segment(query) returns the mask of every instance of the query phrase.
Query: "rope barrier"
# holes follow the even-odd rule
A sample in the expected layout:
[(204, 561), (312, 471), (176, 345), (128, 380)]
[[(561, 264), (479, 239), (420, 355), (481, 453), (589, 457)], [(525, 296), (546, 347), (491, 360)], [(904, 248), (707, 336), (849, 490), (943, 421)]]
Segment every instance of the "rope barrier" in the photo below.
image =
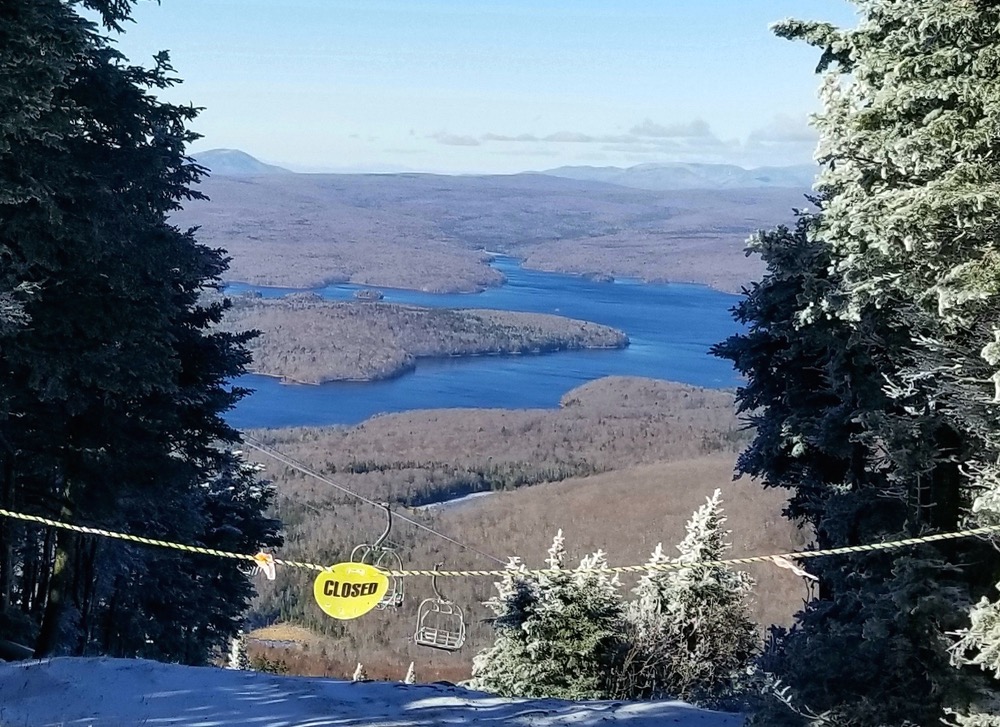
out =
[[(877, 543), (842, 547), (823, 550), (803, 551), (686, 563), (667, 563), (579, 569), (607, 574), (638, 573), (653, 571), (681, 570), (694, 567), (741, 565), (756, 563), (772, 562), (776, 559), (797, 560), (847, 554), (897, 549), (927, 543), (1000, 533), (1000, 524), (977, 528)], [(0, 509), (0, 516), (66, 530), (181, 551), (230, 559), (258, 562), (258, 555), (244, 554), (150, 538), (100, 528), (76, 525), (38, 516)], [(510, 568), (501, 570), (462, 570), (452, 571), (418, 570), (385, 571), (387, 575), (394, 577), (498, 577), (511, 573)], [(321, 571), (327, 570), (328, 566), (305, 562), (273, 558), (273, 564), (294, 568)], [(549, 575), (564, 572), (569, 569), (519, 569), (520, 574)]]
[[(38, 516), (0, 509), (0, 516), (34, 523), (80, 533), (95, 535), (152, 546), (223, 558), (248, 561), (256, 563), (257, 559), (255, 555), (244, 554), (150, 538), (94, 527), (76, 525)], [(327, 566), (297, 561), (274, 558), (273, 562), (277, 565), (320, 571), (326, 570)]]

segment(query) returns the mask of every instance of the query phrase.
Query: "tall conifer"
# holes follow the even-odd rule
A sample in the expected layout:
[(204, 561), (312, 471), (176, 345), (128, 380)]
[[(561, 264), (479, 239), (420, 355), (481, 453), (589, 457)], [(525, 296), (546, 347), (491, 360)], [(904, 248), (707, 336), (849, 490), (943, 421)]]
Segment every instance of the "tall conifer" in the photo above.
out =
[(560, 530), (555, 537), (546, 562), (549, 573), (528, 575), (518, 561), (512, 561), (506, 574), (496, 586), (498, 594), (486, 604), (495, 612), (494, 626), (496, 633), (494, 645), (474, 657), (471, 687), (504, 696), (553, 697), (571, 699), (598, 699), (610, 696), (614, 669), (620, 653), (622, 607), (616, 583), (593, 569), (607, 566), (602, 551), (583, 559), (578, 570), (565, 568), (564, 536)]
[(637, 598), (626, 607), (628, 651), (621, 667), (622, 683), (620, 698), (679, 698), (692, 701), (719, 697), (731, 690), (749, 665), (756, 650), (758, 638), (756, 627), (749, 614), (749, 596), (753, 583), (747, 575), (724, 566), (694, 565), (703, 562), (723, 559), (729, 548), (722, 511), (720, 490), (716, 490), (688, 521), (685, 537), (678, 546), (679, 555), (669, 560), (659, 544), (648, 561), (651, 566), (669, 563), (693, 567), (667, 570), (649, 569), (632, 591)]
[[(793, 490), (789, 511), (816, 526), (818, 545), (845, 545), (954, 529), (995, 518), (999, 421), (995, 381), (1000, 362), (992, 349), (1000, 316), (996, 235), (1000, 198), (1000, 169), (994, 157), (1000, 130), (1000, 15), (995, 3), (966, 0), (856, 0), (861, 22), (855, 29), (839, 30), (827, 24), (787, 21), (776, 26), (778, 34), (820, 46), (823, 112), (815, 118), (820, 137), (819, 212), (793, 238), (781, 230), (761, 236), (763, 242), (783, 238), (812, 257), (796, 259), (776, 245), (761, 247), (770, 270), (737, 312), (752, 328), (719, 349), (751, 377), (739, 401), (757, 425), (757, 439), (741, 460), (741, 469)], [(935, 723), (949, 710), (974, 712), (991, 697), (982, 673), (959, 662), (988, 666), (992, 586), (1000, 577), (1000, 564), (993, 548), (971, 540), (820, 561), (815, 564), (823, 583), (820, 599), (806, 607), (775, 660), (783, 697), (758, 715), (758, 724), (910, 725)], [(949, 663), (950, 634), (970, 623), (970, 603), (984, 597), (956, 654), (959, 669)], [(778, 353), (776, 371), (768, 371), (768, 346)]]
[[(242, 549), (275, 542), (275, 524), (260, 515), (270, 495), (243, 475), (228, 446), (239, 438), (221, 416), (242, 394), (227, 384), (247, 363), (246, 338), (212, 331), (226, 304), (201, 302), (203, 290), (215, 286), (227, 263), (222, 251), (209, 249), (169, 223), (168, 215), (197, 194), (192, 188), (202, 170), (185, 157), (185, 146), (196, 137), (187, 127), (197, 110), (161, 102), (153, 94), (176, 83), (166, 53), (157, 54), (148, 68), (129, 64), (102, 34), (117, 31), (128, 19), (131, 0), (84, 0), (103, 22), (103, 31), (77, 13), (78, 3), (61, 0), (11, 0), (0, 9), (0, 299), (17, 302), (22, 325), (0, 331), (0, 494), (3, 506), (79, 523), (95, 523), (185, 542), (236, 542), (216, 522), (219, 516), (241, 517)], [(36, 654), (110, 651), (200, 662), (235, 631), (247, 595), (235, 563), (195, 562), (185, 556), (136, 548), (63, 531), (48, 533), (6, 523), (0, 529), (0, 621), (9, 635), (37, 642)], [(211, 485), (222, 480), (246, 492), (223, 507)], [(204, 601), (166, 610), (166, 594), (185, 592)], [(163, 602), (152, 598), (162, 588)]]

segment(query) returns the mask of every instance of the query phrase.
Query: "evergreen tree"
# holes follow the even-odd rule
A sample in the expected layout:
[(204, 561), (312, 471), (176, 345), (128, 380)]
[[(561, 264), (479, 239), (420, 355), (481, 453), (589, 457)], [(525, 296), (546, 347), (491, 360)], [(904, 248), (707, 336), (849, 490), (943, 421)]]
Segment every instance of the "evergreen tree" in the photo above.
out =
[[(793, 488), (789, 513), (814, 524), (820, 548), (953, 529), (994, 517), (998, 433), (995, 353), (998, 282), (995, 237), (1000, 169), (992, 157), (1000, 122), (998, 8), (987, 2), (858, 0), (860, 26), (842, 31), (827, 24), (787, 21), (776, 28), (781, 36), (804, 39), (822, 48), (823, 112), (815, 120), (820, 133), (819, 212), (793, 235), (781, 230), (757, 238), (769, 271), (736, 311), (751, 330), (718, 348), (751, 378), (740, 394), (740, 408), (753, 414), (758, 434), (739, 467), (773, 485)], [(936, 723), (947, 711), (982, 711), (992, 692), (974, 670), (950, 666), (947, 633), (968, 625), (970, 604), (983, 597), (955, 653), (956, 661), (988, 665), (991, 586), (1000, 576), (999, 560), (991, 548), (970, 540), (815, 562), (822, 585), (820, 599), (806, 607), (774, 658), (782, 699), (769, 703), (757, 717), (758, 724), (919, 725)], [(771, 243), (784, 238), (808, 256), (797, 258)], [(771, 369), (767, 351), (779, 354)]]
[[(887, 347), (855, 340), (851, 326), (826, 312), (826, 299), (836, 295), (840, 278), (831, 269), (830, 248), (816, 235), (820, 217), (814, 212), (800, 211), (793, 230), (783, 226), (753, 236), (747, 254), (759, 254), (768, 268), (762, 280), (754, 283), (734, 310), (735, 318), (748, 329), (713, 347), (714, 354), (730, 359), (748, 382), (737, 391), (737, 406), (754, 432), (752, 444), (738, 457), (737, 472), (759, 478), (764, 486), (791, 489), (786, 515), (792, 519), (810, 525), (820, 548), (867, 542), (879, 534), (882, 522), (897, 505), (878, 492), (887, 486), (878, 470), (878, 453), (866, 438), (871, 417), (890, 406), (876, 371)], [(823, 588), (828, 591), (833, 581), (822, 580)]]
[[(238, 632), (253, 595), (252, 581), (237, 568), (220, 568), (218, 559), (134, 548), (122, 558), (105, 558), (105, 570), (95, 591), (115, 607), (95, 628), (92, 636), (100, 653), (124, 656), (141, 653), (150, 658), (198, 663), (213, 651), (223, 651), (233, 634)], [(276, 536), (277, 522), (260, 516), (270, 505), (275, 492), (273, 485), (259, 479), (261, 466), (244, 462), (238, 452), (230, 452), (228, 464), (186, 496), (190, 513), (197, 514), (188, 542), (233, 552), (249, 552), (281, 543)]]
[(607, 566), (604, 554), (600, 552), (582, 560), (579, 570), (566, 569), (563, 537), (561, 529), (555, 537), (547, 561), (549, 572), (539, 575), (527, 574), (515, 558), (508, 567), (508, 572), (496, 586), (499, 594), (486, 603), (497, 614), (494, 620), (495, 644), (474, 657), (471, 687), (505, 696), (597, 699), (609, 697), (613, 672), (621, 651), (620, 631), (622, 618), (622, 608), (616, 583), (595, 569)]
[[(990, 674), (994, 680), (1000, 679), (1000, 600), (991, 600), (985, 596), (971, 609), (971, 625), (959, 632), (960, 638), (953, 647), (954, 663), (958, 665), (970, 665), (978, 667)], [(995, 684), (991, 684), (980, 693), (972, 706), (964, 711), (949, 710), (949, 715), (955, 718), (955, 724), (965, 727), (1000, 727), (1000, 693)]]
[[(745, 673), (755, 652), (758, 639), (755, 626), (749, 614), (748, 599), (753, 583), (747, 574), (716, 565), (695, 565), (689, 568), (647, 571), (633, 590), (636, 598), (627, 608), (629, 652), (621, 668), (622, 685), (618, 696), (622, 698), (658, 698), (671, 697), (694, 701), (716, 698), (733, 689), (741, 674)], [(694, 564), (723, 559), (729, 548), (722, 512), (720, 491), (716, 490), (694, 514), (687, 524), (687, 534), (678, 547), (680, 555), (669, 561), (659, 544), (648, 561), (651, 566), (673, 563), (677, 565)]]
[(515, 557), (508, 563), (505, 573), (495, 585), (498, 594), (485, 603), (495, 614), (492, 624), (495, 631), (494, 644), (474, 657), (469, 687), (505, 696), (519, 694), (531, 689), (534, 682), (534, 667), (528, 647), (527, 633), (524, 626), (541, 600), (540, 585), (537, 578), (526, 573), (524, 565)]
[[(217, 285), (226, 264), (222, 251), (207, 248), (167, 222), (167, 215), (198, 194), (191, 189), (202, 171), (183, 154), (195, 135), (186, 128), (197, 111), (160, 102), (153, 93), (175, 83), (166, 53), (157, 54), (151, 69), (128, 64), (96, 27), (75, 12), (79, 3), (97, 12), (107, 32), (120, 30), (133, 4), (128, 0), (12, 0), (0, 7), (0, 100), (0, 122), (0, 298), (16, 302), (23, 325), (3, 327), (0, 338), (0, 499), (4, 507), (190, 542), (236, 542), (217, 523), (223, 503), (202, 484), (230, 479), (229, 487), (246, 488), (232, 514), (241, 514), (249, 550), (276, 541), (276, 524), (253, 509), (267, 504), (253, 483), (233, 473), (238, 467), (227, 447), (239, 438), (221, 417), (244, 392), (226, 384), (245, 369), (247, 337), (213, 332), (227, 304), (202, 300), (202, 292)], [(106, 650), (201, 663), (235, 633), (248, 588), (236, 565), (141, 549), (62, 531), (51, 534), (6, 523), (0, 529), (0, 627), (20, 639), (36, 641), (38, 655)], [(206, 600), (169, 609), (152, 594), (167, 588)]]
[(245, 635), (241, 630), (231, 639), (230, 650), (227, 664), (227, 668), (231, 670), (250, 670), (251, 667), (246, 645), (246, 639)]

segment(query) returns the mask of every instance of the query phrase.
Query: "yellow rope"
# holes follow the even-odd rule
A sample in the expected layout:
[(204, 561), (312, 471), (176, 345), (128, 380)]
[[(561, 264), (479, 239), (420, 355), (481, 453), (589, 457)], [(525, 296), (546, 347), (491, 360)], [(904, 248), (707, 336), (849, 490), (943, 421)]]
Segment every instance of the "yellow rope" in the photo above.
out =
[[(155, 539), (98, 528), (70, 524), (42, 517), (0, 509), (0, 516), (7, 517), (71, 531), (94, 535), (143, 544), (205, 555), (238, 560), (255, 561), (255, 556), (251, 555)], [(296, 568), (301, 568), (319, 571), (326, 570), (326, 566), (303, 562), (287, 560), (282, 560), (275, 558), (273, 563)]]
[[(878, 543), (819, 550), (793, 552), (690, 563), (677, 563), (649, 564), (583, 569), (607, 574), (640, 573), (652, 570), (657, 571), (679, 570), (696, 566), (725, 566), (767, 562), (779, 558), (797, 560), (854, 553), (890, 550), (926, 543), (1000, 533), (1000, 524), (971, 529)], [(67, 530), (153, 546), (217, 557), (255, 562), (255, 555), (245, 554), (155, 539), (98, 528), (75, 525), (37, 516), (0, 509), (1, 516)], [(392, 577), (430, 576), (445, 577), (498, 577), (510, 573), (509, 569), (497, 570), (464, 570), (452, 571), (418, 570), (384, 571)], [(274, 564), (289, 567), (323, 572), (328, 566), (305, 562), (273, 558)], [(526, 569), (517, 572), (539, 575), (566, 572), (562, 569)]]

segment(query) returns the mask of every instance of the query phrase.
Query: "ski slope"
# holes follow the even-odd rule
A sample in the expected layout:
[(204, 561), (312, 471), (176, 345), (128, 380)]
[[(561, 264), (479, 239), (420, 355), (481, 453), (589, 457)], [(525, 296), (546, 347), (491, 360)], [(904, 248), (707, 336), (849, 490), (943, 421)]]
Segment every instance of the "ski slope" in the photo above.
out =
[(478, 725), (510, 725), (514, 727), (587, 727), (612, 724), (628, 727), (741, 727), (743, 717), (704, 710), (676, 701), (642, 702), (570, 702), (558, 700), (504, 699), (446, 684), (410, 685), (388, 682), (351, 682), (317, 678), (291, 677), (207, 667), (186, 667), (143, 660), (100, 658), (57, 658), (0, 664), (0, 727), (41, 727), (48, 726), (111, 727), (183, 725), (193, 727), (415, 727)]

